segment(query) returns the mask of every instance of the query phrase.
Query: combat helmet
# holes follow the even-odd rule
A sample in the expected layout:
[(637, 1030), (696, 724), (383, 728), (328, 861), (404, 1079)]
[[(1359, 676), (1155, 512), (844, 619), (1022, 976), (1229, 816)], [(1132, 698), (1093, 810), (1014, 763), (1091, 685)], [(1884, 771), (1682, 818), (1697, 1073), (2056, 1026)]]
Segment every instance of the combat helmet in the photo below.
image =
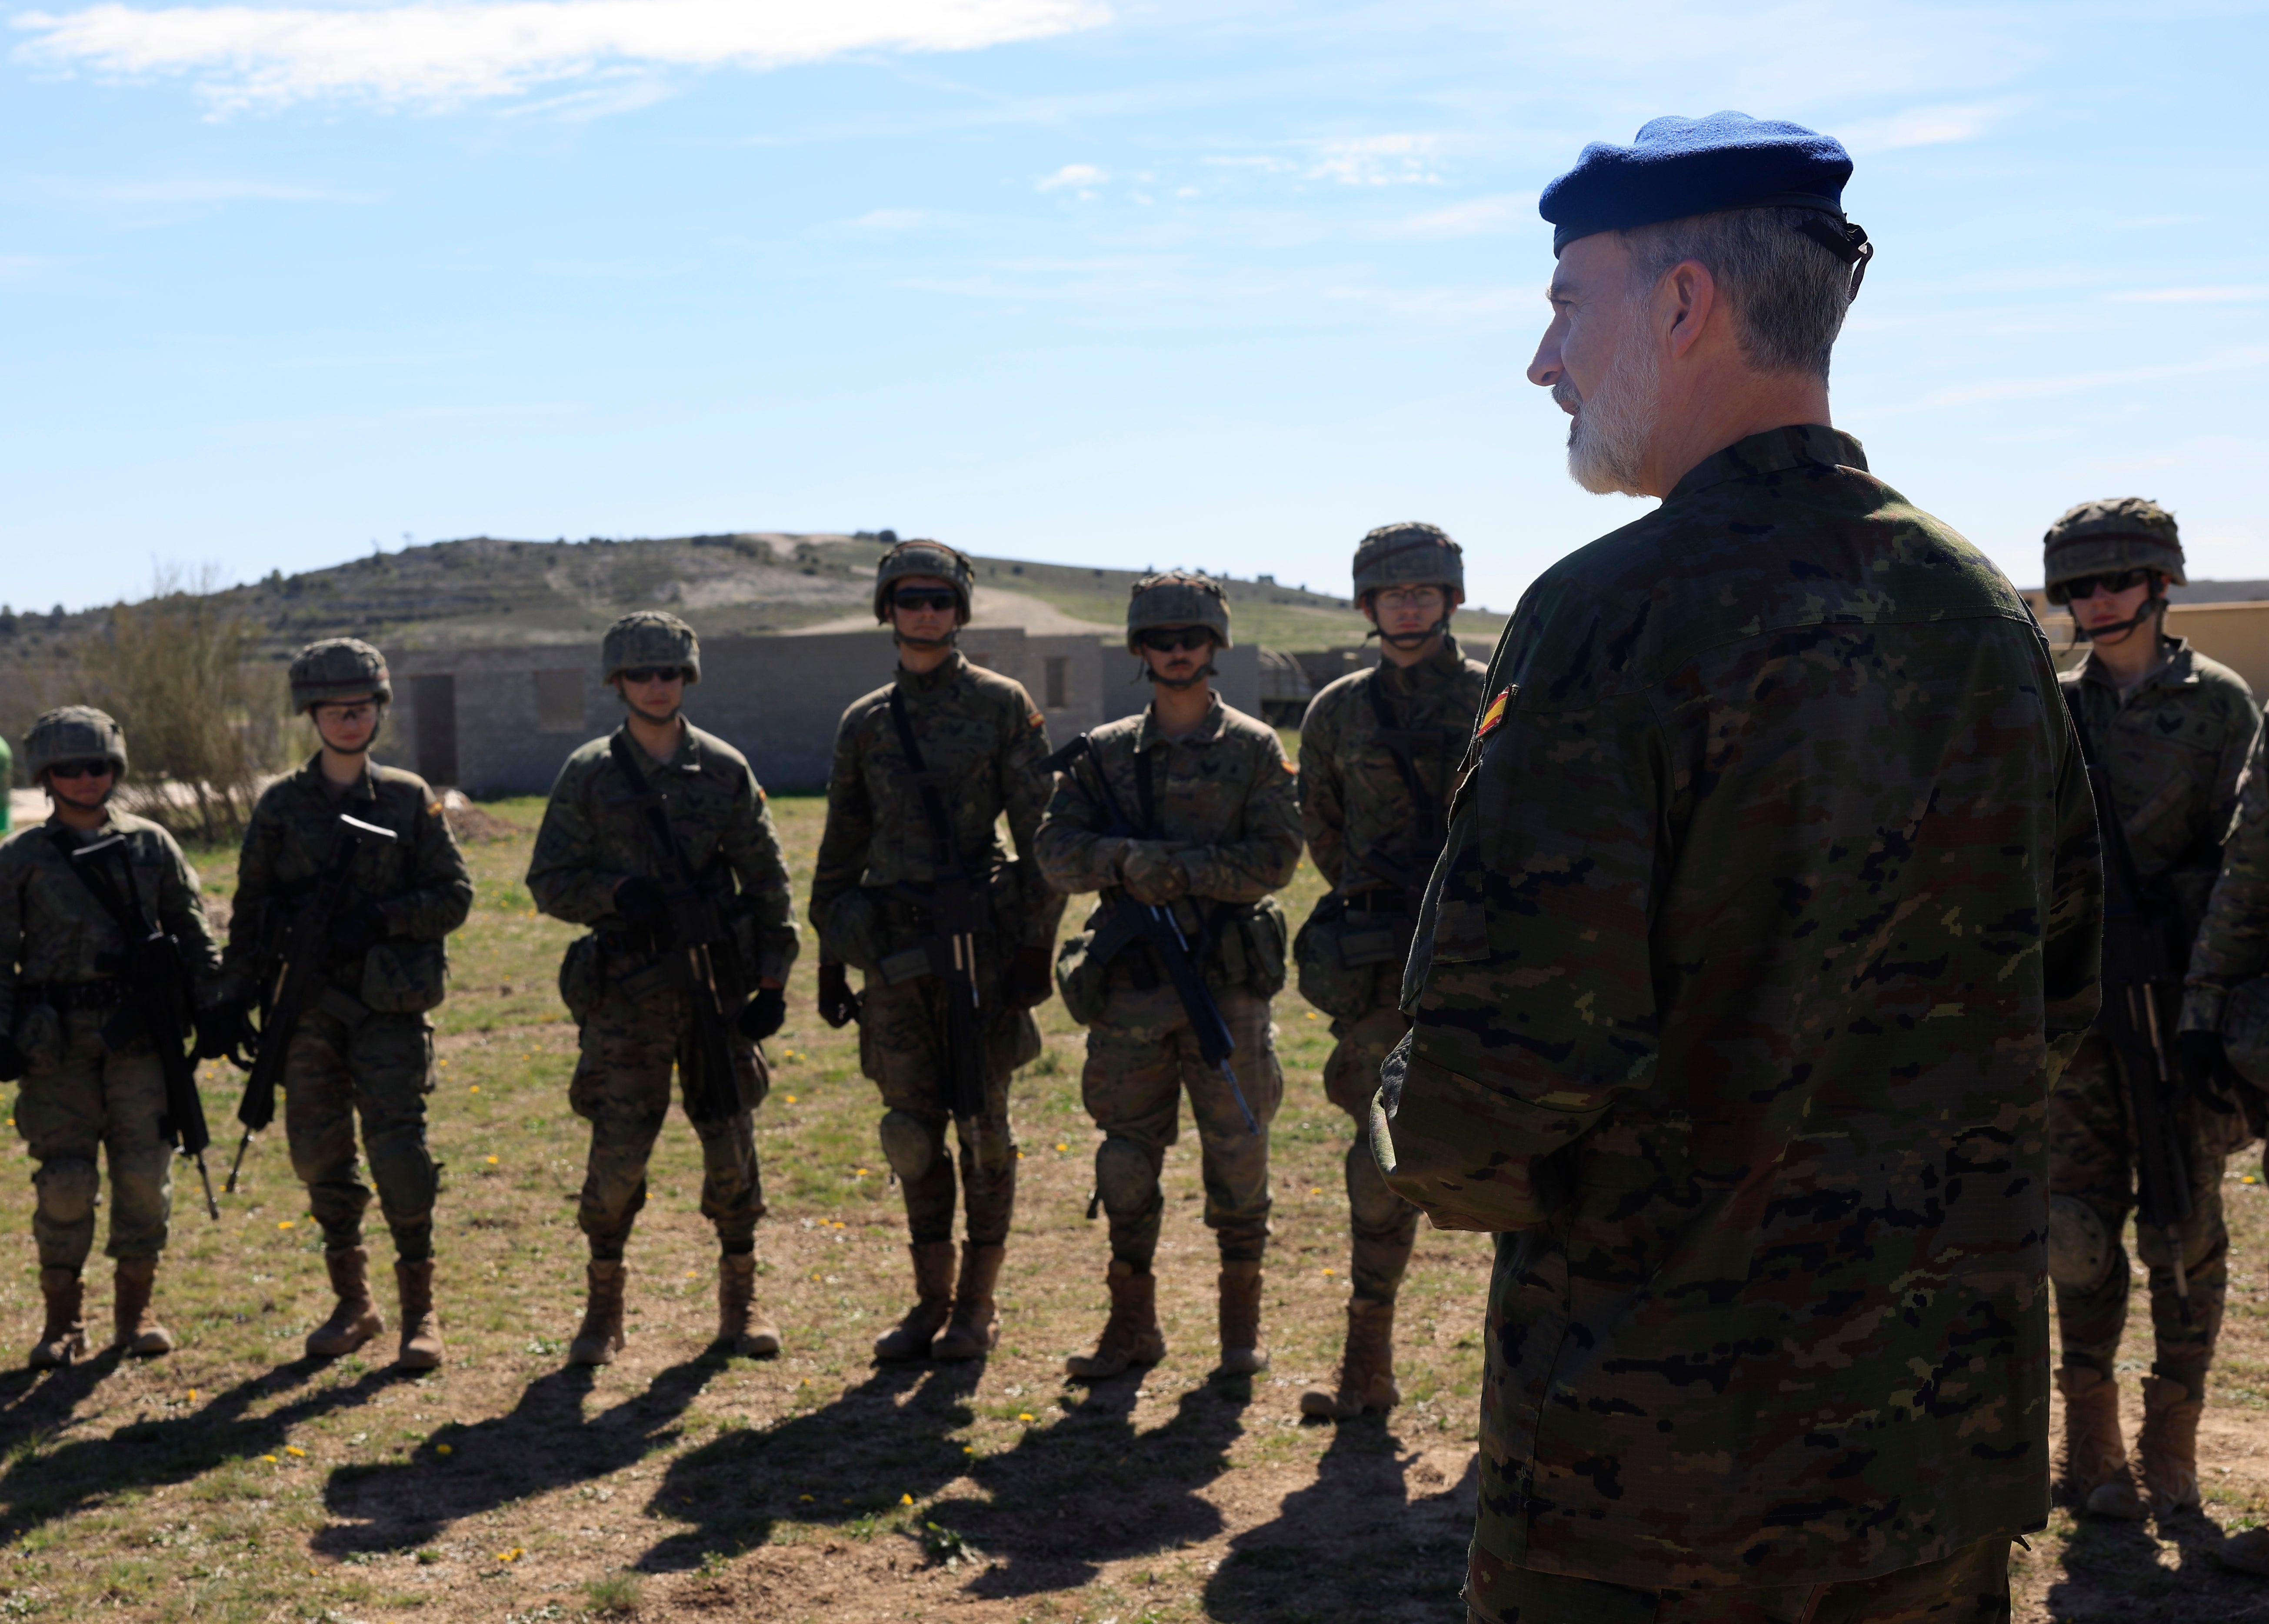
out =
[(908, 577), (928, 577), (944, 580), (958, 596), (957, 624), (967, 624), (972, 610), (974, 572), (969, 558), (955, 549), (931, 539), (908, 539), (895, 545), (878, 560), (873, 603), (876, 623), (888, 624), (891, 620), (890, 596), (895, 583)]
[(117, 722), (104, 711), (87, 705), (68, 705), (45, 712), (35, 720), (26, 737), (26, 771), (33, 782), (40, 782), (48, 769), (60, 763), (100, 758), (108, 760), (117, 779), (123, 779), (129, 769), (124, 734)]
[(2051, 527), (2044, 537), (2046, 596), (2051, 603), (2062, 605), (2071, 600), (2067, 583), (2082, 577), (2145, 567), (2163, 572), (2175, 584), (2186, 584), (2184, 554), (2174, 515), (2154, 502), (2137, 496), (2087, 502), (2073, 506)]
[(1439, 586), (1446, 589), (1453, 604), (1464, 602), (1462, 550), (1441, 528), (1428, 523), (1408, 521), (1379, 527), (1368, 533), (1357, 546), (1353, 566), (1354, 596), (1359, 604), (1368, 594), (1391, 587)]
[(336, 638), (320, 640), (305, 646), (296, 654), (289, 668), (289, 682), (294, 713), (305, 713), (316, 705), (371, 696), (382, 705), (392, 700), (389, 674), (383, 655), (371, 645), (351, 638)]
[(602, 682), (610, 683), (625, 669), (671, 667), (683, 668), (687, 684), (700, 681), (698, 639), (692, 629), (677, 616), (663, 611), (640, 609), (622, 616), (603, 634), (602, 655)]
[(1203, 626), (1212, 632), (1219, 647), (1233, 646), (1230, 628), (1231, 611), (1223, 587), (1217, 581), (1200, 572), (1173, 570), (1143, 576), (1133, 586), (1127, 619), (1127, 651), (1140, 657), (1138, 634), (1147, 629), (1176, 626)]

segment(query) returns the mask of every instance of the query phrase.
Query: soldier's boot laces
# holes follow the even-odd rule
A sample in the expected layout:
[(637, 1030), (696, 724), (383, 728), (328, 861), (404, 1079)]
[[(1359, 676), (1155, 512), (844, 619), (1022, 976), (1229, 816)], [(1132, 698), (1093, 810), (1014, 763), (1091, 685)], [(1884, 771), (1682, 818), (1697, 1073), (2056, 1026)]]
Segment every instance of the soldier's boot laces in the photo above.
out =
[(2140, 1520), (2145, 1514), (2122, 1440), (2117, 1382), (2091, 1368), (2068, 1365), (2057, 1370), (2056, 1382), (2066, 1400), (2066, 1476), (2075, 1497), (2089, 1515), (2126, 1521)]
[(329, 1318), (307, 1338), (306, 1351), (310, 1358), (334, 1359), (352, 1354), (385, 1329), (369, 1289), (366, 1250), (359, 1246), (326, 1251), (326, 1266), (336, 1302)]
[(41, 1284), (45, 1302), (46, 1318), (43, 1330), (29, 1355), (28, 1364), (33, 1369), (63, 1368), (85, 1355), (86, 1349), (82, 1317), (83, 1284), (78, 1270), (48, 1267), (41, 1272)]
[(1222, 1352), (1219, 1373), (1232, 1376), (1257, 1374), (1268, 1369), (1269, 1355), (1260, 1341), (1260, 1317), (1262, 1279), (1261, 1266), (1256, 1262), (1223, 1262), (1219, 1275), (1219, 1322)]
[(115, 1267), (114, 1347), (128, 1356), (141, 1358), (160, 1356), (174, 1350), (174, 1338), (153, 1314), (152, 1300), (158, 1259), (151, 1257), (119, 1260)]
[(1136, 1273), (1128, 1263), (1115, 1259), (1109, 1266), (1107, 1280), (1112, 1308), (1092, 1355), (1074, 1355), (1066, 1361), (1068, 1375), (1090, 1381), (1115, 1377), (1134, 1365), (1154, 1365), (1165, 1356), (1165, 1343), (1156, 1317), (1156, 1276), (1149, 1272)]
[(1333, 1386), (1311, 1388), (1301, 1395), (1301, 1414), (1322, 1419), (1353, 1420), (1367, 1410), (1387, 1411), (1401, 1402), (1401, 1395), (1393, 1374), (1393, 1304), (1354, 1298), (1349, 1303), (1347, 1339), (1343, 1357)]
[(587, 1308), (580, 1325), (568, 1349), (570, 1364), (589, 1366), (610, 1364), (625, 1345), (624, 1300), (626, 1264), (620, 1260), (593, 1261), (588, 1264)]
[(430, 1258), (414, 1263), (396, 1261), (395, 1269), (402, 1331), (397, 1362), (400, 1369), (413, 1370), (432, 1369), (441, 1364), (445, 1352), (441, 1325), (432, 1298), (433, 1260)]
[(894, 1362), (924, 1359), (931, 1354), (934, 1341), (947, 1325), (952, 1311), (954, 1277), (954, 1248), (950, 1240), (910, 1245), (917, 1299), (898, 1325), (877, 1338), (874, 1345), (874, 1356), (877, 1361)]
[(758, 1306), (755, 1296), (757, 1259), (752, 1252), (721, 1257), (719, 1273), (719, 1327), (715, 1343), (728, 1354), (745, 1357), (765, 1357), (779, 1354), (782, 1340), (778, 1325)]
[(965, 1360), (987, 1355), (998, 1345), (1000, 1323), (994, 1293), (1005, 1253), (1004, 1246), (964, 1244), (960, 1274), (955, 1293), (950, 1320), (945, 1331), (930, 1347), (931, 1357), (940, 1360)]
[(2149, 1375), (2142, 1378), (2146, 1417), (2138, 1447), (2143, 1480), (2154, 1514), (2161, 1518), (2200, 1507), (2196, 1439), (2204, 1404), (2183, 1381)]

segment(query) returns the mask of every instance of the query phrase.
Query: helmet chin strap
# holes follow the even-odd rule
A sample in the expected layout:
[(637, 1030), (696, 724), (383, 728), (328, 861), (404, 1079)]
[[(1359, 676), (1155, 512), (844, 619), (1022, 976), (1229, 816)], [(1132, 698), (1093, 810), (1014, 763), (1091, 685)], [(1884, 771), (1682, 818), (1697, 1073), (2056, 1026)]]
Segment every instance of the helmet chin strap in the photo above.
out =
[(1218, 674), (1216, 668), (1209, 661), (1188, 676), (1181, 678), (1170, 678), (1159, 674), (1145, 661), (1145, 668), (1149, 671), (1149, 680), (1153, 684), (1179, 691), (1193, 687), (1201, 681)]
[(2073, 616), (2076, 641), (2098, 642), (2106, 636), (2119, 637), (2140, 626), (2167, 607), (2167, 602), (2154, 587), (2134, 614), (2125, 620), (2116, 624), (2093, 628), (2085, 626), (2075, 613)]
[(950, 649), (957, 646), (960, 629), (957, 625), (941, 639), (918, 639), (906, 634), (893, 626), (893, 645), (923, 650)]
[(1451, 616), (1445, 613), (1430, 627), (1415, 633), (1388, 633), (1375, 623), (1365, 635), (1364, 642), (1377, 637), (1384, 643), (1405, 651), (1423, 646), (1430, 639), (1446, 635), (1451, 623)]

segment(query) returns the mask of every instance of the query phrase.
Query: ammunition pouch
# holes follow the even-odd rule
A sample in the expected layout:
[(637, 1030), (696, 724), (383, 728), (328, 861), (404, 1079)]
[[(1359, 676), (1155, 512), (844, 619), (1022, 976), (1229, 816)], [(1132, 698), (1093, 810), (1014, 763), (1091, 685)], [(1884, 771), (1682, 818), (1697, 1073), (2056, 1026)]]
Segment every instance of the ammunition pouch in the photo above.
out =
[(582, 935), (571, 943), (562, 959), (558, 975), (558, 989), (563, 1002), (579, 1030), (585, 1023), (599, 999), (602, 984), (602, 947), (596, 933)]
[(2250, 1087), (2249, 1096), (2238, 1102), (2246, 1118), (2243, 1129), (2246, 1139), (2269, 1134), (2269, 975), (2243, 981), (2230, 991), (2225, 1003), (2220, 1029), (2229, 1065)]
[(1352, 909), (1342, 897), (1326, 897), (1302, 926), (1294, 943), (1300, 993), (1305, 1000), (1335, 1021), (1356, 1021), (1376, 1006), (1381, 965), (1392, 965), (1398, 971), (1407, 962), (1416, 923), (1405, 910)]
[(1097, 949), (1101, 930), (1091, 927), (1072, 934), (1059, 948), (1055, 963), (1055, 981), (1067, 1015), (1075, 1024), (1090, 1026), (1101, 1018), (1107, 999), (1109, 956)]
[(374, 944), (364, 956), (359, 987), (359, 1003), (373, 1013), (419, 1014), (437, 1007), (446, 999), (447, 982), (447, 950), (444, 942), (397, 938)]
[(1262, 999), (1273, 998), (1286, 985), (1290, 930), (1285, 913), (1274, 897), (1265, 897), (1250, 905), (1215, 903), (1208, 905), (1210, 930), (1203, 969), (1208, 985), (1217, 993), (1241, 988)]
[[(1203, 945), (1196, 969), (1214, 993), (1241, 988), (1266, 1000), (1282, 989), (1287, 978), (1289, 929), (1283, 911), (1272, 896), (1253, 904), (1230, 904), (1186, 897), (1169, 905), (1192, 946)], [(1086, 928), (1067, 939), (1057, 953), (1055, 981), (1069, 1016), (1084, 1026), (1100, 1018), (1108, 996), (1110, 966), (1124, 953), (1133, 953), (1128, 978), (1145, 992), (1171, 982), (1149, 944), (1119, 924), (1117, 906), (1098, 910)]]
[(865, 971), (876, 972), (888, 952), (886, 927), (876, 894), (856, 886), (833, 899), (818, 920), (820, 956), (823, 963), (840, 963)]

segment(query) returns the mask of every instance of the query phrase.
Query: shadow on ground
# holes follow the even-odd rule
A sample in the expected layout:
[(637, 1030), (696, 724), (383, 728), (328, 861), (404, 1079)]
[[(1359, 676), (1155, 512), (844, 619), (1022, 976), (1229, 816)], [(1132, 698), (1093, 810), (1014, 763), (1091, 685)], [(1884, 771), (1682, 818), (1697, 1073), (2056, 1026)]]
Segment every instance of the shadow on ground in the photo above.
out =
[(2249, 1620), (2269, 1624), (2269, 1581), (2226, 1569), (2214, 1554), (2225, 1534), (2209, 1517), (2192, 1510), (2147, 1524), (2083, 1517), (2061, 1551), (2064, 1576), (2051, 1586), (2045, 1599), (2050, 1616), (2062, 1624), (2243, 1624)]

